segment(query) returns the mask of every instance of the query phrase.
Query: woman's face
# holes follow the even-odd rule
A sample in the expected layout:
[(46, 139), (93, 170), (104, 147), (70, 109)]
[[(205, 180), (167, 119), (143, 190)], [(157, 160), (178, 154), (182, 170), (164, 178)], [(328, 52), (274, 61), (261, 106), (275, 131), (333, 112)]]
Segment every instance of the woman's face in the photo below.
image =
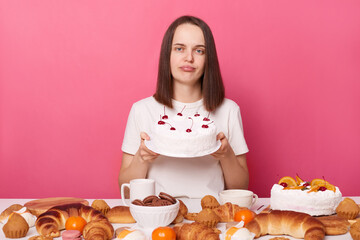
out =
[(177, 27), (174, 34), (173, 38), (172, 47), (170, 58), (170, 63), (172, 76), (174, 81), (178, 81), (179, 83), (192, 85), (196, 84), (204, 73), (205, 59), (205, 41), (204, 36), (202, 30), (198, 26), (191, 24), (182, 24)]

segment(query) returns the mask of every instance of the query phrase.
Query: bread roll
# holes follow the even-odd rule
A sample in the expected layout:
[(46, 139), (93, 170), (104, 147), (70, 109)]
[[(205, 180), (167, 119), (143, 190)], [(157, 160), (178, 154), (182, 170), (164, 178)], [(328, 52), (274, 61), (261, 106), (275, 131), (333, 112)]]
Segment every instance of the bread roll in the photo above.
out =
[(117, 206), (112, 208), (107, 212), (106, 216), (111, 223), (134, 223), (136, 222), (132, 215), (131, 214), (129, 207), (125, 206)]
[(350, 228), (350, 223), (344, 218), (340, 217), (336, 215), (331, 215), (333, 216), (328, 216), (316, 217), (316, 219), (323, 223), (325, 227), (325, 231), (326, 235), (337, 235), (344, 234), (348, 232)]
[(290, 211), (286, 211), (274, 210), (268, 213), (262, 213), (258, 215), (250, 222), (246, 226), (247, 229), (254, 233), (256, 238), (267, 234), (274, 235), (288, 235), (292, 236), (296, 238), (303, 238), (306, 240), (322, 240), (325, 235), (325, 228), (323, 224), (318, 220), (311, 216), (307, 214), (298, 212)]

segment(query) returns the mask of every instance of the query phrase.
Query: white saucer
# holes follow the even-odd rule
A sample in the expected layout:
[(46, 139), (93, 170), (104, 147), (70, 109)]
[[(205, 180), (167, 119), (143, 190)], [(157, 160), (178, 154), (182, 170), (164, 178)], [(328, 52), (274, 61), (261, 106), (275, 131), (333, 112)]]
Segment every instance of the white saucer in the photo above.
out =
[(199, 157), (209, 155), (215, 152), (219, 149), (221, 145), (221, 141), (219, 139), (217, 142), (216, 146), (212, 149), (208, 151), (204, 152), (199, 152), (199, 153), (195, 155), (179, 154), (169, 152), (158, 149), (156, 145), (150, 140), (145, 140), (144, 142), (146, 147), (152, 151), (161, 155), (172, 157), (186, 158)]

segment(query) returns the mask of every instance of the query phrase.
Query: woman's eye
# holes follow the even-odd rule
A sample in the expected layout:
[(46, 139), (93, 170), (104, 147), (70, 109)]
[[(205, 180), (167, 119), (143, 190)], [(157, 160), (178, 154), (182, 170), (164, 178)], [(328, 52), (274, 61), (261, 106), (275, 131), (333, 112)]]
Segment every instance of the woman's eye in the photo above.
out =
[(184, 49), (181, 47), (177, 47), (176, 46), (175, 51), (182, 51)]
[(201, 49), (198, 49), (197, 48), (196, 53), (200, 54), (204, 54), (205, 52), (205, 51)]

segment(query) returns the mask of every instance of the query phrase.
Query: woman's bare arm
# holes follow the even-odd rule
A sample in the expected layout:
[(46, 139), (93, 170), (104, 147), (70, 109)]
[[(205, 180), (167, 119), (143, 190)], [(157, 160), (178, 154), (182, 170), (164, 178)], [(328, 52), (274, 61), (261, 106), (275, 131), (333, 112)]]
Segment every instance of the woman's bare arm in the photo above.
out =
[(221, 146), (219, 150), (212, 155), (216, 158), (220, 160), (220, 162), (223, 172), (225, 183), (225, 189), (248, 189), (249, 177), (248, 169), (246, 161), (246, 154), (238, 155), (236, 156), (227, 139), (223, 133), (219, 133), (218, 138), (221, 142)]
[[(153, 152), (146, 147), (143, 141), (150, 138), (147, 134), (142, 132), (140, 136), (141, 136), (141, 143), (139, 148), (135, 155), (130, 154), (123, 152), (122, 159), (121, 167), (119, 173), (118, 179), (119, 187), (124, 183), (129, 183), (131, 179), (142, 178), (146, 178), (148, 170), (150, 165), (159, 155), (159, 154)], [(127, 193), (125, 193), (125, 197), (129, 197)]]

